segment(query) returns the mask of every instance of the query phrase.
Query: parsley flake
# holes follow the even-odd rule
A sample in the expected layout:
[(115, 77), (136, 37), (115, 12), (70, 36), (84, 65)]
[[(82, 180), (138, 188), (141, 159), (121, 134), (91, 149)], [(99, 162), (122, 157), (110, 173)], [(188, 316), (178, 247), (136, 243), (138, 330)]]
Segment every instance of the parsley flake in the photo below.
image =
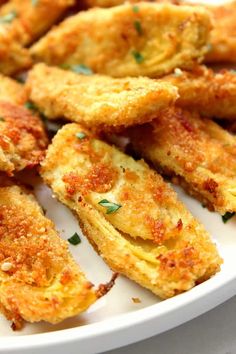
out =
[(24, 107), (30, 110), (36, 111), (37, 109), (37, 108), (33, 102), (29, 101), (27, 101), (24, 105)]
[(75, 232), (74, 235), (69, 238), (68, 237), (68, 242), (73, 245), (77, 245), (81, 243), (81, 240), (78, 234)]
[(17, 15), (16, 11), (13, 11), (9, 12), (9, 13), (5, 15), (0, 17), (0, 23), (11, 23), (17, 16)]
[(87, 66), (83, 64), (73, 65), (66, 64), (62, 64), (61, 66), (60, 64), (61, 68), (65, 69), (70, 70), (78, 74), (88, 75), (92, 75), (93, 73), (93, 71)]
[(235, 214), (235, 212), (230, 213), (232, 212), (226, 212), (222, 217), (222, 219), (223, 223), (227, 223), (227, 221), (231, 219)]
[(106, 213), (106, 214), (110, 214), (116, 212), (120, 207), (121, 209), (121, 205), (114, 203), (107, 201), (109, 200), (104, 199), (102, 200), (98, 203), (98, 204), (106, 208), (107, 208)]
[(132, 8), (134, 13), (138, 13), (139, 11), (139, 7), (136, 5), (135, 4)]
[(134, 26), (138, 34), (141, 35), (143, 34), (142, 25), (141, 27), (141, 22), (139, 20), (135, 20), (134, 22)]
[(87, 136), (86, 135), (84, 132), (79, 132), (75, 134), (77, 135), (76, 136), (77, 138), (82, 140), (83, 139)]
[(33, 7), (37, 6), (39, 1), (40, 0), (31, 0), (31, 3)]
[(2, 117), (0, 117), (0, 121), (3, 122), (5, 122), (5, 119)]
[(144, 58), (141, 53), (137, 52), (138, 51), (133, 51), (132, 54), (134, 58), (138, 64), (142, 63), (144, 60)]

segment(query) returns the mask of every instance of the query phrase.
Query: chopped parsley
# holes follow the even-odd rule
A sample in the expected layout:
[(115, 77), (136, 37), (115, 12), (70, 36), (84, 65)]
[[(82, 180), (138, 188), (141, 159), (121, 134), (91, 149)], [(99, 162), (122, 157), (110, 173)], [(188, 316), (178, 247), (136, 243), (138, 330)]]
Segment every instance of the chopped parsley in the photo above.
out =
[(39, 1), (40, 0), (31, 0), (32, 7), (33, 6), (37, 6), (37, 5)]
[(78, 132), (77, 134), (76, 132), (76, 137), (81, 140), (85, 138), (86, 136), (87, 135), (83, 132)]
[(81, 240), (78, 234), (75, 232), (74, 235), (69, 238), (68, 237), (68, 242), (73, 245), (77, 245), (81, 243)]
[(5, 122), (5, 119), (2, 117), (0, 117), (0, 121), (3, 122)]
[(138, 13), (139, 11), (139, 7), (136, 5), (135, 4), (132, 8), (134, 13)]
[(16, 11), (12, 11), (7, 14), (0, 17), (0, 23), (11, 23), (17, 16), (17, 15)]
[(34, 103), (30, 101), (27, 101), (24, 105), (24, 107), (30, 110), (37, 111), (38, 110)]
[(142, 25), (141, 27), (141, 22), (139, 20), (135, 20), (134, 22), (134, 26), (138, 34), (141, 35), (143, 34)]
[(144, 58), (141, 53), (137, 52), (138, 51), (133, 51), (132, 54), (134, 58), (138, 64), (142, 63), (144, 60)]
[(83, 64), (74, 65), (64, 64), (63, 64), (62, 63), (61, 68), (65, 69), (70, 70), (78, 74), (88, 75), (92, 75), (93, 73), (93, 71), (87, 66)]
[(107, 201), (109, 200), (104, 199), (102, 200), (98, 203), (98, 204), (106, 208), (107, 210), (106, 209), (106, 214), (110, 214), (116, 212), (120, 207), (121, 209), (121, 205), (114, 203)]
[(227, 223), (227, 221), (231, 219), (235, 214), (235, 212), (230, 213), (232, 212), (226, 212), (222, 217), (222, 219), (223, 223)]

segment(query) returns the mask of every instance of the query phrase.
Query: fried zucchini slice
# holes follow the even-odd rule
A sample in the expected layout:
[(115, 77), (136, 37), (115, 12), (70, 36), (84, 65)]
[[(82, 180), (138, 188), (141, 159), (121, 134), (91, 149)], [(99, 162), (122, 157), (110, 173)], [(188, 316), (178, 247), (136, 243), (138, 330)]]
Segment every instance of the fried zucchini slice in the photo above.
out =
[(99, 140), (81, 126), (76, 124), (70, 124), (63, 127), (54, 138), (46, 157), (42, 164), (41, 174), (44, 180), (52, 189), (58, 199), (74, 211), (78, 215), (83, 231), (98, 252), (112, 269), (125, 275), (162, 298), (168, 298), (191, 288), (196, 284), (209, 278), (219, 270), (221, 261), (216, 248), (202, 225), (195, 220), (185, 207), (177, 198), (176, 194), (167, 183), (142, 161), (137, 162), (117, 149)]
[(22, 319), (31, 322), (46, 321), (52, 323), (56, 323), (85, 311), (97, 299), (97, 295), (91, 284), (70, 255), (67, 244), (58, 234), (53, 223), (43, 215), (43, 211), (37, 203), (33, 195), (23, 188), (0, 179), (0, 310), (9, 320), (13, 321), (13, 328), (19, 329), (22, 325)]
[(70, 17), (52, 30), (31, 48), (31, 53), (34, 59), (54, 65), (77, 65), (82, 64), (87, 66), (97, 73), (106, 74), (114, 77), (141, 76), (158, 77), (170, 72), (177, 67), (191, 69), (195, 63), (202, 61), (206, 52), (211, 26), (211, 22), (209, 14), (203, 7), (177, 6), (170, 4), (158, 4), (146, 2), (141, 2), (138, 6), (138, 11), (129, 3), (108, 9), (94, 8)]
[(5, 24), (0, 22), (0, 72), (6, 75), (11, 75), (16, 74), (21, 71), (28, 68), (32, 65), (32, 60), (28, 49), (22, 47), (21, 44), (17, 43), (8, 31)]
[(0, 8), (0, 21), (5, 27), (6, 31), (10, 33), (13, 38), (24, 46), (27, 46), (44, 34), (51, 26), (59, 20), (67, 8), (73, 5), (76, 1), (72, 0), (61, 0), (57, 1), (47, 0), (40, 0), (36, 1), (26, 0), (11, 0)]
[(31, 168), (38, 164), (44, 156), (48, 141), (40, 118), (25, 108), (8, 102), (0, 101), (0, 171), (7, 172), (10, 176), (14, 171), (19, 171), (25, 168)]
[(176, 88), (172, 85), (168, 83), (160, 81), (154, 81), (148, 78), (129, 78), (117, 79), (99, 75), (86, 76), (77, 74), (57, 68), (49, 67), (44, 64), (37, 64), (30, 72), (27, 82), (27, 86), (30, 92), (30, 98), (45, 115), (50, 119), (54, 119), (63, 117), (71, 121), (82, 123), (90, 127), (101, 127), (99, 128), (126, 126), (142, 123), (146, 121), (150, 121), (159, 111), (173, 104), (178, 97)]
[(224, 4), (220, 6), (206, 6), (212, 15), (214, 20), (214, 25), (212, 33), (211, 31), (210, 49), (206, 56), (205, 61), (210, 63), (225, 62), (236, 62), (236, 24), (235, 20), (236, 16), (236, 1), (232, 1)]
[(166, 77), (166, 79), (178, 88), (179, 96), (177, 103), (180, 107), (192, 110), (193, 109), (199, 112), (204, 117), (228, 119), (236, 120), (236, 71), (230, 70), (222, 70), (216, 73), (215, 73), (210, 69), (204, 66), (200, 66), (195, 68), (192, 72), (188, 72), (176, 69), (176, 73)]
[(24, 86), (19, 83), (16, 81), (10, 78), (0, 74), (0, 101), (4, 101), (13, 103), (21, 105), (25, 103), (27, 100), (28, 96)]
[(191, 194), (201, 200), (203, 204), (223, 215), (227, 212), (236, 212), (236, 138), (230, 134), (213, 121), (206, 119), (200, 118), (198, 114), (184, 110), (180, 108), (174, 108), (162, 113), (156, 120), (149, 124), (134, 128), (129, 130), (129, 136), (134, 149), (168, 175), (177, 177), (172, 180), (181, 185)]

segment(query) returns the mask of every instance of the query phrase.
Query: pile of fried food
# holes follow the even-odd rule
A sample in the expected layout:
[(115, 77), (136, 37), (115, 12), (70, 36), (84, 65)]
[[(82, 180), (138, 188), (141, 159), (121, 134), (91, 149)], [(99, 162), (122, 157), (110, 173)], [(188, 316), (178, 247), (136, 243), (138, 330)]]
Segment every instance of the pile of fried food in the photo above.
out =
[[(19, 177), (22, 172), (36, 171), (58, 199), (76, 214), (84, 234), (113, 272), (125, 275), (163, 299), (179, 294), (210, 278), (219, 271), (222, 261), (214, 242), (202, 224), (193, 217), (164, 177), (181, 186), (209, 209), (216, 211), (228, 219), (236, 210), (236, 139), (227, 129), (236, 121), (236, 72), (232, 70), (213, 71), (206, 64), (236, 63), (236, 2), (216, 7), (166, 1), (80, 0), (2, 0), (0, 8), (0, 256), (0, 310), (12, 322), (15, 329), (21, 328), (23, 321), (56, 323), (84, 311), (113, 286), (115, 277), (107, 284), (94, 288), (69, 253), (68, 242), (61, 239), (52, 222), (46, 217), (30, 189)], [(53, 139), (49, 139), (45, 122), (61, 119), (70, 122), (59, 129)], [(23, 72), (27, 80), (24, 84), (17, 82)]]

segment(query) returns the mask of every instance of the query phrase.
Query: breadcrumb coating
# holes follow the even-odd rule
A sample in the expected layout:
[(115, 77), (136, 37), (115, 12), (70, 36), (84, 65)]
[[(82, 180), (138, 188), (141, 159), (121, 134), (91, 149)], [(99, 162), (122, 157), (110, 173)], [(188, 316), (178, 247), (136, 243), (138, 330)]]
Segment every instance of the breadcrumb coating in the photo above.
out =
[(31, 322), (46, 321), (52, 323), (56, 323), (85, 311), (90, 305), (96, 301), (97, 296), (90, 283), (70, 255), (67, 243), (59, 237), (52, 222), (44, 216), (42, 210), (37, 203), (33, 195), (26, 190), (7, 181), (1, 175), (0, 182), (0, 309), (7, 318), (13, 322), (13, 329), (20, 329), (23, 320)]
[(31, 48), (31, 54), (36, 61), (43, 61), (51, 65), (75, 65), (82, 64), (87, 66), (96, 73), (109, 75), (114, 77), (139, 76), (159, 77), (172, 71), (177, 67), (190, 69), (197, 63), (202, 61), (208, 49), (209, 34), (212, 26), (210, 17), (207, 10), (202, 7), (184, 6), (177, 6), (170, 4), (142, 2), (138, 6), (138, 11), (129, 3), (108, 9), (96, 8), (81, 12), (68, 18), (50, 31)]
[(218, 72), (214, 72), (210, 69), (204, 66), (197, 66), (192, 72), (188, 72), (176, 69), (176, 73), (165, 77), (168, 81), (178, 88), (179, 96), (177, 103), (180, 107), (191, 110), (195, 110), (199, 112), (199, 114), (205, 117), (228, 119), (236, 120), (236, 71), (224, 69)]
[(98, 252), (113, 270), (122, 273), (153, 292), (163, 298), (167, 298), (187, 290), (212, 276), (219, 270), (221, 261), (216, 248), (202, 225), (196, 220), (192, 216), (177, 198), (176, 194), (167, 183), (142, 161), (137, 162), (117, 149), (99, 140), (83, 127), (76, 124), (70, 124), (65, 126), (58, 132), (49, 148), (46, 158), (42, 163), (41, 174), (44, 180), (52, 189), (58, 199), (74, 211), (78, 215), (83, 231)]
[(155, 81), (145, 77), (116, 79), (100, 75), (94, 75), (88, 76), (80, 75), (54, 67), (50, 67), (43, 64), (37, 64), (30, 72), (27, 82), (27, 86), (29, 90), (30, 98), (37, 106), (49, 119), (63, 118), (81, 123), (91, 128), (109, 129), (115, 127), (129, 126), (133, 124), (139, 124), (150, 120), (161, 110), (166, 108), (174, 103), (178, 96), (176, 88), (171, 84), (161, 81)]
[(28, 97), (25, 87), (16, 81), (8, 77), (1, 74), (0, 75), (0, 101), (5, 101), (17, 104), (22, 105), (27, 101)]
[(44, 156), (48, 141), (43, 125), (40, 118), (25, 108), (6, 101), (0, 101), (0, 171), (5, 171), (8, 175), (12, 175), (15, 171), (19, 171), (25, 168), (31, 168), (39, 164)]
[(191, 194), (197, 197), (207, 206), (223, 215), (227, 212), (236, 212), (236, 140), (234, 136), (230, 134), (213, 121), (206, 119), (200, 118), (198, 114), (178, 108), (165, 111), (151, 123), (143, 126), (130, 129), (129, 134), (134, 149), (160, 169), (167, 175), (174, 176), (173, 181), (181, 185)]

